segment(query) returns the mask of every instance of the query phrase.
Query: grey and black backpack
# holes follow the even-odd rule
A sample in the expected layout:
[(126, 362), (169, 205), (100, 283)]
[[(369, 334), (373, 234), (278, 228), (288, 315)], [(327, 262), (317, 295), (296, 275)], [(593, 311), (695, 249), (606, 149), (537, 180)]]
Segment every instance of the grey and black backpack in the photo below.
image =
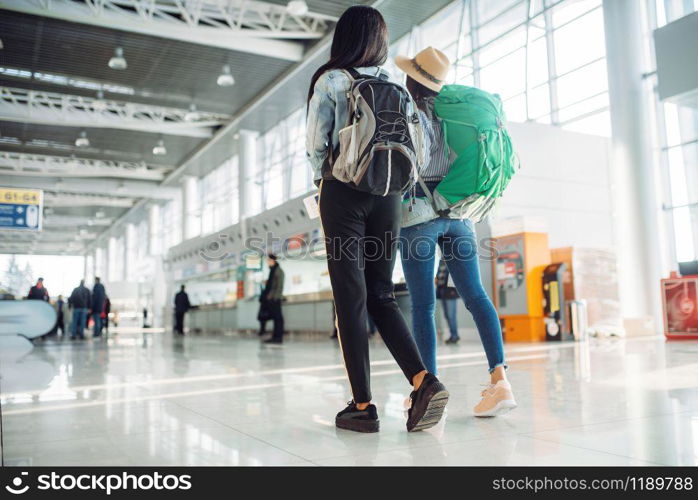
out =
[(417, 108), (409, 93), (402, 85), (390, 81), (385, 73), (375, 76), (360, 74), (355, 70), (343, 70), (350, 80), (351, 86), (347, 93), (348, 123), (339, 132), (339, 143), (330, 153), (322, 168), (323, 178), (339, 180), (358, 190), (381, 196), (402, 193), (409, 189), (417, 179), (417, 172), (425, 163), (425, 148), (423, 131)]

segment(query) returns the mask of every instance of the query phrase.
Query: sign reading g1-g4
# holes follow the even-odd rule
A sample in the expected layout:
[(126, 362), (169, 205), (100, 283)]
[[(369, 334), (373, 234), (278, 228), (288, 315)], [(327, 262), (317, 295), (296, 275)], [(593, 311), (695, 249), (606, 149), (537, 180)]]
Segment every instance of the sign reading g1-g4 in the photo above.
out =
[(43, 195), (42, 190), (36, 189), (25, 189), (0, 187), (0, 229), (7, 229), (37, 231), (41, 230), (42, 217)]

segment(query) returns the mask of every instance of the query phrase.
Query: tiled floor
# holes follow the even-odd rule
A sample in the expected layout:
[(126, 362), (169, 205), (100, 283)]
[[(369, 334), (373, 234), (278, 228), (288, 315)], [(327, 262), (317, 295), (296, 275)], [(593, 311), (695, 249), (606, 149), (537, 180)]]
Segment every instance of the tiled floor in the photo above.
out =
[(404, 428), (403, 401), (410, 389), (380, 340), (373, 340), (373, 392), (381, 417), (380, 434), (358, 434), (334, 429), (333, 417), (349, 397), (338, 346), (330, 339), (295, 339), (280, 347), (260, 345), (256, 338), (232, 335), (174, 338), (168, 333), (121, 332), (106, 342), (40, 342), (31, 352), (25, 347), (3, 348), (1, 370), (3, 448), (4, 464), (49, 465), (494, 465), (698, 465), (698, 342), (666, 342), (662, 339), (592, 340), (585, 344), (508, 345), (510, 376), (520, 406), (512, 414), (492, 419), (475, 419), (470, 412), (488, 375), (480, 345), (440, 346), (441, 377), (452, 394), (445, 421), (428, 432), (408, 434)]

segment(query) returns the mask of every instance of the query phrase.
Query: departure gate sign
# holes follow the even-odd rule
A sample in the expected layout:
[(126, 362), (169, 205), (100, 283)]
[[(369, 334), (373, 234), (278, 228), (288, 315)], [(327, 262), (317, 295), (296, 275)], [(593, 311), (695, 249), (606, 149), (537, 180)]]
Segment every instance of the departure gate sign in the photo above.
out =
[(38, 189), (24, 189), (0, 187), (0, 229), (26, 230), (33, 231), (40, 231), (42, 222), (43, 192)]

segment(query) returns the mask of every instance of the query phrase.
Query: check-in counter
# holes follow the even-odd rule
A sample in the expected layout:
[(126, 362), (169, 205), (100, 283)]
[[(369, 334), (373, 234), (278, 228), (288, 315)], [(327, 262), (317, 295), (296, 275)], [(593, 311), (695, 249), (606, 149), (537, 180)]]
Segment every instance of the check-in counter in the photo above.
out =
[[(257, 316), (260, 305), (256, 297), (252, 299), (244, 299), (229, 303), (202, 305), (188, 313), (186, 321), (187, 328), (213, 332), (217, 331), (248, 330), (256, 331), (260, 328)], [(332, 300), (331, 290), (318, 292), (293, 295), (285, 297), (282, 307), (286, 332), (330, 333), (333, 329)], [(396, 297), (400, 308), (409, 324), (411, 320), (409, 295), (404, 291), (396, 291)], [(271, 322), (268, 326), (268, 331), (271, 331)]]

